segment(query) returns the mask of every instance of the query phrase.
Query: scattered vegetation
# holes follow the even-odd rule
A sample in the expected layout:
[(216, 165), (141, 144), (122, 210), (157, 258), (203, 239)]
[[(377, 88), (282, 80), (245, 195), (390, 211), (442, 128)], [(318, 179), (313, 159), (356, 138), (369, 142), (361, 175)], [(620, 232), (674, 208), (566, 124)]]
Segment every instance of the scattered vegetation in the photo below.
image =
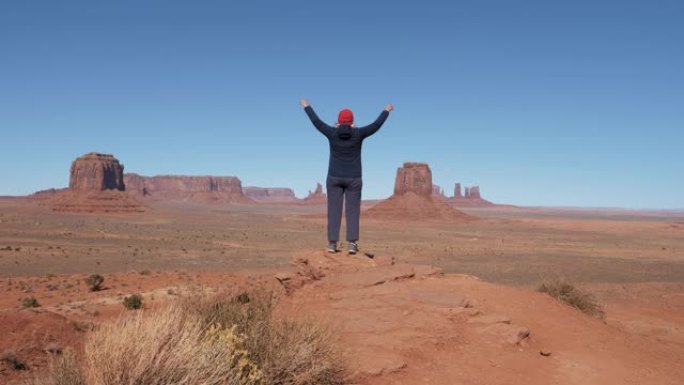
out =
[(81, 363), (80, 363), (76, 354), (73, 350), (67, 349), (58, 359), (51, 364), (51, 385), (86, 385), (85, 375)]
[(38, 301), (35, 297), (31, 296), (32, 297), (27, 297), (22, 300), (22, 307), (25, 308), (35, 308), (40, 307), (40, 305)]
[(583, 291), (571, 283), (561, 280), (554, 281), (542, 283), (537, 290), (540, 292), (548, 294), (557, 300), (575, 308), (589, 315), (602, 319), (605, 317), (605, 313), (602, 308), (602, 307), (596, 300), (592, 294)]
[(26, 370), (28, 369), (27, 365), (18, 358), (14, 352), (10, 351), (4, 351), (0, 356), (0, 361), (5, 363), (11, 368), (15, 370)]
[(88, 286), (89, 286), (89, 290), (93, 292), (99, 291), (103, 289), (104, 278), (102, 275), (98, 274), (94, 274), (87, 277), (85, 281)]
[(123, 302), (124, 307), (129, 310), (137, 310), (142, 308), (144, 304), (143, 301), (143, 297), (139, 294), (132, 294), (132, 295), (124, 297)]
[(141, 271), (140, 270), (139, 274), (144, 276), (148, 276), (151, 275), (151, 271), (149, 269), (145, 269)]
[(103, 325), (91, 331), (86, 343), (84, 356), (80, 363), (75, 353), (65, 351), (62, 358), (51, 365), (51, 375), (37, 385), (84, 385), (86, 377), (99, 384), (136, 384), (140, 385), (173, 384), (183, 385), (206, 384), (247, 385), (342, 385), (344, 373), (328, 330), (310, 322), (299, 322), (275, 317), (276, 298), (270, 293), (259, 292), (232, 296), (198, 296), (182, 300), (156, 312), (138, 312)]
[(195, 314), (200, 318), (203, 327), (210, 327), (220, 325), (231, 328), (232, 332), (241, 337), (244, 349), (248, 352), (251, 360), (262, 373), (262, 381), (258, 384), (313, 384), (328, 385), (343, 384), (344, 371), (334, 348), (334, 338), (328, 329), (312, 322), (296, 321), (276, 318), (274, 314), (276, 299), (273, 293), (258, 291), (250, 293), (242, 293), (236, 296), (221, 295), (210, 297), (191, 298), (182, 303), (186, 313)]

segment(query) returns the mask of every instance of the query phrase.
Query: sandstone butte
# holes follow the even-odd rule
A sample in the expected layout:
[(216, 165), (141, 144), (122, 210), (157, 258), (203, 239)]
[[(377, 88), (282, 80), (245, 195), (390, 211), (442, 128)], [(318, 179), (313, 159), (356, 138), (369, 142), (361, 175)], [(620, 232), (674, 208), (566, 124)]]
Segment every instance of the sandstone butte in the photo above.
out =
[(408, 162), (397, 170), (393, 195), (388, 199), (380, 202), (366, 211), (364, 217), (370, 219), (397, 220), (418, 220), (422, 221), (433, 220), (470, 220), (472, 217), (452, 207), (441, 198), (433, 196), (432, 174), (428, 164)]
[(144, 208), (138, 200), (126, 193), (123, 173), (124, 167), (113, 155), (92, 152), (82, 156), (73, 161), (70, 170), (70, 177), (68, 189), (56, 192), (53, 197), (45, 201), (46, 205), (55, 211), (76, 212), (101, 212), (122, 213), (143, 212)]

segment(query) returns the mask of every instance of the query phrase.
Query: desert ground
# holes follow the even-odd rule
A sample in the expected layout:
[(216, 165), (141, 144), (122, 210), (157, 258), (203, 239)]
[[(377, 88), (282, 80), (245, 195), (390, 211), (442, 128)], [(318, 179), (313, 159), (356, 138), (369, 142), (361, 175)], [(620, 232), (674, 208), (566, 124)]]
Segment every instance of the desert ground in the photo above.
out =
[[(28, 198), (2, 198), (0, 208), (0, 353), (12, 352), (27, 365), (20, 370), (0, 363), (0, 383), (20, 383), (24, 377), (47, 367), (46, 345), (80, 346), (86, 329), (127, 313), (120, 301), (126, 295), (141, 293), (149, 309), (193, 291), (215, 291), (238, 286), (262, 285), (282, 289), (274, 275), (300, 272), (302, 261), (324, 273), (283, 292), (282, 308), (295, 316), (324, 319), (340, 332), (339, 343), (349, 369), (350, 384), (618, 384), (679, 384), (684, 370), (684, 213), (501, 207), (462, 209), (478, 219), (470, 221), (440, 221), (374, 220), (362, 218), (361, 250), (373, 256), (325, 255), (325, 207), (279, 204), (242, 204), (206, 205), (170, 201), (150, 203), (146, 212), (121, 214), (57, 213)], [(538, 284), (563, 278), (595, 296), (606, 314), (603, 319), (589, 316), (536, 291)], [(104, 291), (90, 292), (83, 280), (92, 273), (104, 276)], [(21, 305), (26, 297), (34, 297), (41, 306), (28, 310)]]

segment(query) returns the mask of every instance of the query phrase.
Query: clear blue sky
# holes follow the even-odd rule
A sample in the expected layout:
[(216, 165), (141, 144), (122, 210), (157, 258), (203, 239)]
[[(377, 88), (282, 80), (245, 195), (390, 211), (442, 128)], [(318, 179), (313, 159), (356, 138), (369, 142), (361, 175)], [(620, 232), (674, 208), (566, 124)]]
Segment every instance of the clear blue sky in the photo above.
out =
[(496, 202), (529, 205), (684, 208), (684, 2), (678, 0), (624, 1), (345, 1), (1, 1), (0, 5), (0, 195), (16, 195), (68, 184), (68, 169), (73, 158), (91, 151), (112, 153), (124, 163), (127, 171), (148, 174), (236, 175), (247, 185), (293, 187), (300, 197), (326, 177), (328, 150), (326, 141), (308, 122), (297, 101), (306, 96), (322, 118), (333, 123), (340, 108), (353, 108), (359, 125), (373, 120), (387, 102), (397, 107), (381, 131), (364, 143), (364, 198), (379, 198), (391, 195), (396, 168), (406, 161), (429, 162), (435, 182), (451, 193), (454, 182), (480, 185), (484, 196)]

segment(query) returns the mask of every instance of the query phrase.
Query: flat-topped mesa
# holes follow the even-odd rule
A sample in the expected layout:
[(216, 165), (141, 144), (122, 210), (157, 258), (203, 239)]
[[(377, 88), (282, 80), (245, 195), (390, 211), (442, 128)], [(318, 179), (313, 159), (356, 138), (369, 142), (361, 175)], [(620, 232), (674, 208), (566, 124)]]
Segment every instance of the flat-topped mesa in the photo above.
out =
[(295, 202), (298, 200), (295, 195), (294, 191), (290, 188), (270, 188), (249, 186), (247, 187), (243, 187), (243, 193), (248, 197), (257, 201), (264, 202)]
[(233, 176), (201, 176), (167, 175), (148, 177), (135, 174), (125, 174), (124, 177), (130, 193), (140, 197), (144, 197), (152, 199), (173, 200), (181, 200), (217, 203), (249, 203), (253, 201), (244, 195), (240, 179)]
[(394, 195), (403, 195), (410, 191), (420, 196), (431, 196), (433, 191), (432, 174), (428, 164), (424, 163), (405, 162), (401, 168), (398, 168), (395, 180)]
[(123, 174), (124, 167), (112, 154), (103, 154), (92, 152), (78, 158), (71, 163), (69, 189), (73, 191), (97, 191), (112, 190), (125, 191), (125, 186)]

